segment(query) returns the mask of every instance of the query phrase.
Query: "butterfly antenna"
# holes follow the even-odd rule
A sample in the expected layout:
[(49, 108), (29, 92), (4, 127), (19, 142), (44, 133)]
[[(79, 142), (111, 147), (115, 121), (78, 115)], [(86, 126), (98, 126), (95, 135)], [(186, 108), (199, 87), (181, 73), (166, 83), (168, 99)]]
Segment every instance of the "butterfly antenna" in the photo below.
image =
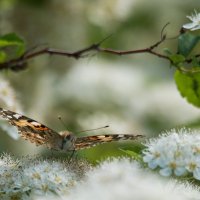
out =
[(80, 133), (85, 132), (97, 130), (107, 128), (110, 126), (108, 125), (105, 126), (93, 129), (84, 130), (76, 132), (76, 133)]
[(63, 121), (61, 117), (62, 116), (58, 116), (58, 118), (59, 120), (66, 130), (68, 130), (67, 126), (66, 125)]

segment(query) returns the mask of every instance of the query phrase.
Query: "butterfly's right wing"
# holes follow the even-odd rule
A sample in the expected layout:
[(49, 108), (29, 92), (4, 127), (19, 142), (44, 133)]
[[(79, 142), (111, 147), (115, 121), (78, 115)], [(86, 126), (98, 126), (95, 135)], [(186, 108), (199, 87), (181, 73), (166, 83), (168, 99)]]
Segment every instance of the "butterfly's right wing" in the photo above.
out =
[(136, 140), (136, 139), (144, 137), (143, 135), (138, 135), (120, 134), (116, 134), (110, 135), (112, 134), (107, 134), (105, 135), (98, 135), (82, 137), (76, 138), (74, 145), (75, 150), (85, 149), (86, 148), (90, 148), (99, 144), (115, 141), (124, 140)]

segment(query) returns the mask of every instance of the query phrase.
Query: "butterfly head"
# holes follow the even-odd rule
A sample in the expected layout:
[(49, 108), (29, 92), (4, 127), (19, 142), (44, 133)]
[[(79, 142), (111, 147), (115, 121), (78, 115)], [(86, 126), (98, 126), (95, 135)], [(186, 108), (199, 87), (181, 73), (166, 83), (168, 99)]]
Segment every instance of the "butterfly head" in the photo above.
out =
[(74, 150), (74, 146), (75, 140), (76, 139), (73, 133), (68, 131), (63, 131), (59, 133), (62, 137), (63, 138), (62, 140), (61, 149), (64, 151)]

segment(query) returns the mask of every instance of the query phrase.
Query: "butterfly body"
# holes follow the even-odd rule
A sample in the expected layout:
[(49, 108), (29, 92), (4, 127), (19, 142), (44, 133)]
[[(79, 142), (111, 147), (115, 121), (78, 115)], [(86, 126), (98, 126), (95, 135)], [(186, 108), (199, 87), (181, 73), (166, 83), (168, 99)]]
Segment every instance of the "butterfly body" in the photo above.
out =
[(67, 131), (62, 131), (58, 133), (60, 134), (62, 138), (62, 142), (60, 148), (61, 146), (61, 150), (65, 151), (74, 150), (75, 148), (74, 144), (76, 140), (76, 139), (75, 135), (71, 132)]
[(14, 112), (9, 110), (6, 110), (2, 108), (0, 108), (0, 116), (5, 119), (9, 121), (10, 124), (16, 127), (17, 127), (18, 131), (22, 138), (36, 144), (37, 146), (40, 145), (46, 145), (48, 148), (61, 151), (66, 151), (64, 152), (78, 150), (92, 147), (103, 143), (122, 140), (134, 140), (143, 137), (142, 135), (115, 134), (113, 135), (105, 134), (107, 135), (96, 135), (81, 137), (75, 137), (75, 135), (71, 132), (67, 131), (63, 131), (59, 133), (48, 127), (32, 119), (20, 114)]

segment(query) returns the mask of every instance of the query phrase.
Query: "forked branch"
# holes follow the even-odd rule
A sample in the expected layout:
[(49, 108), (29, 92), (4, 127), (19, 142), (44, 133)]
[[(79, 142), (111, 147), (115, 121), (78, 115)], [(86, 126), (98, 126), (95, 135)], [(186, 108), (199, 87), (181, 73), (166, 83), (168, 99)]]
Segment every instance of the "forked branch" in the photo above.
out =
[(44, 54), (55, 55), (64, 56), (73, 58), (78, 59), (87, 57), (93, 50), (97, 53), (105, 53), (122, 56), (123, 55), (128, 55), (142, 53), (148, 53), (159, 57), (170, 61), (170, 58), (167, 56), (156, 52), (155, 49), (156, 48), (167, 39), (165, 34), (163, 34), (164, 30), (168, 24), (168, 22), (163, 28), (161, 32), (161, 39), (152, 45), (146, 48), (134, 50), (116, 50), (109, 48), (105, 48), (101, 47), (102, 43), (110, 37), (110, 36), (107, 37), (101, 41), (96, 44), (93, 44), (85, 48), (78, 50), (79, 51), (69, 52), (64, 50), (51, 48), (45, 48), (37, 50), (29, 50), (24, 53), (21, 57), (14, 59), (12, 59), (4, 63), (0, 63), (0, 70), (7, 69), (16, 70), (22, 70), (26, 67), (27, 61), (33, 58)]

